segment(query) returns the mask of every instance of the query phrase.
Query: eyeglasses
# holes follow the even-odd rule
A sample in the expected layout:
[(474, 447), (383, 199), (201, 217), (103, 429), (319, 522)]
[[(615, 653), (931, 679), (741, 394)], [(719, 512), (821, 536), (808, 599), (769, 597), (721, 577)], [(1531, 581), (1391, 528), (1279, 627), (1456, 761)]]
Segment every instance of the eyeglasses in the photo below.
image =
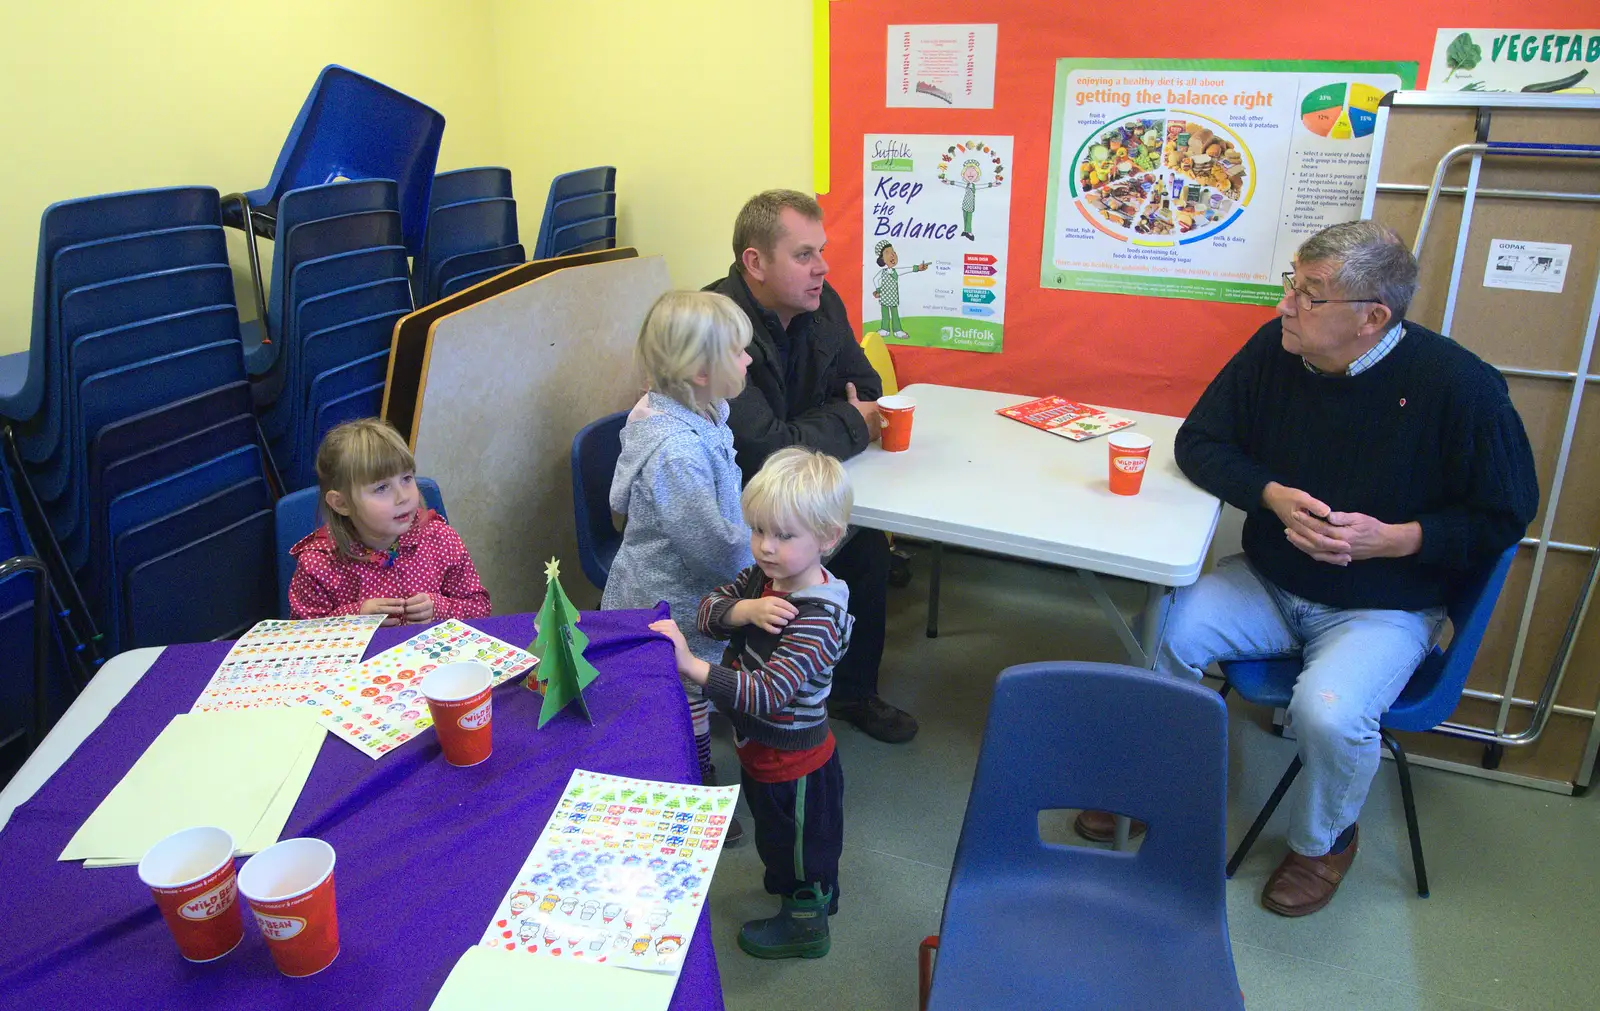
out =
[(1294, 271), (1282, 272), (1283, 293), (1285, 297), (1293, 296), (1295, 305), (1298, 311), (1309, 311), (1320, 305), (1330, 303), (1377, 303), (1381, 304), (1381, 300), (1368, 298), (1364, 299), (1321, 299), (1313, 298), (1310, 293), (1296, 287)]

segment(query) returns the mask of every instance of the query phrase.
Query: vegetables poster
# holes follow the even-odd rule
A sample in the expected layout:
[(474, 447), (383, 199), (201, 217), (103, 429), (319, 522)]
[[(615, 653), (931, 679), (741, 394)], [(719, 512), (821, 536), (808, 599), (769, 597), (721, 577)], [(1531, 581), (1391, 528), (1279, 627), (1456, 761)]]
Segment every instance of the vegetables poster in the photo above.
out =
[(1281, 278), (1300, 242), (1327, 225), (1359, 217), (1379, 104), (1385, 92), (1415, 85), (1415, 63), (1360, 62), (1061, 59), (1057, 63), (1051, 156), (1041, 271), (1042, 287), (1267, 305), (1281, 296)]
[(1592, 94), (1600, 87), (1600, 28), (1586, 30), (1441, 28), (1437, 33), (1427, 84), (1428, 90)]
[(864, 245), (862, 317), (866, 333), (876, 332), (886, 343), (993, 353), (1002, 351), (1009, 237), (1011, 136), (866, 134), (864, 138)]

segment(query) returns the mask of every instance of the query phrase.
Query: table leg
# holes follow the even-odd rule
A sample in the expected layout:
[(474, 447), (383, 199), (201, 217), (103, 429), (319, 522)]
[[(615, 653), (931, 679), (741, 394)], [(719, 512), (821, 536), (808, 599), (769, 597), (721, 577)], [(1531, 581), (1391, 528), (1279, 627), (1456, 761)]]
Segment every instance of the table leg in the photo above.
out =
[(1164, 637), (1166, 620), (1174, 594), (1172, 588), (1158, 584), (1146, 584), (1146, 604), (1141, 617), (1139, 638), (1144, 657), (1143, 666), (1151, 670), (1155, 669)]
[(926, 636), (935, 639), (938, 635), (938, 615), (943, 546), (941, 542), (935, 542), (932, 547), (929, 578), (930, 582)]

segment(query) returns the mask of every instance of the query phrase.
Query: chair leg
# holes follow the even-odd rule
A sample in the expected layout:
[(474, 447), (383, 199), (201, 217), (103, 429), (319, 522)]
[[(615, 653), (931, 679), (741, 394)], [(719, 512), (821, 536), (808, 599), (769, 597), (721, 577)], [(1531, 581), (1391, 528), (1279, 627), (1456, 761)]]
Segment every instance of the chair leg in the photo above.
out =
[(918, 958), (919, 968), (919, 1011), (926, 1011), (930, 995), (933, 966), (933, 952), (939, 948), (939, 935), (929, 935), (923, 939), (919, 946)]
[(1404, 751), (1396, 738), (1386, 731), (1381, 731), (1382, 740), (1389, 749), (1394, 758), (1401, 786), (1402, 797), (1413, 861), (1418, 896), (1424, 898), (1429, 897), (1429, 891), (1408, 761)]
[(1302, 766), (1302, 760), (1297, 754), (1253, 824), (1229, 861), (1226, 868), (1226, 877), (1231, 879), (1300, 771)]
[(935, 541), (932, 548), (929, 577), (930, 582), (926, 636), (935, 639), (938, 635), (938, 622), (940, 583), (943, 551), (943, 544)]

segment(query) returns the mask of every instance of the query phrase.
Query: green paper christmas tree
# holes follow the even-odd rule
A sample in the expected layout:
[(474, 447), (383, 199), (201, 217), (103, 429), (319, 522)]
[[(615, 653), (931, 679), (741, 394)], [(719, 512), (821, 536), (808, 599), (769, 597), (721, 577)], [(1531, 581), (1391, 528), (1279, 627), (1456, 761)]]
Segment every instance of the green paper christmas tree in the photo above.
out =
[(547, 588), (546, 597), (537, 617), (537, 636), (529, 651), (541, 660), (535, 672), (539, 688), (530, 680), (527, 687), (542, 691), (544, 697), (538, 725), (542, 729), (556, 713), (575, 700), (587, 721), (593, 723), (581, 692), (598, 676), (598, 670), (582, 656), (589, 641), (578, 627), (578, 617), (559, 581), (559, 561), (553, 557), (546, 565)]

